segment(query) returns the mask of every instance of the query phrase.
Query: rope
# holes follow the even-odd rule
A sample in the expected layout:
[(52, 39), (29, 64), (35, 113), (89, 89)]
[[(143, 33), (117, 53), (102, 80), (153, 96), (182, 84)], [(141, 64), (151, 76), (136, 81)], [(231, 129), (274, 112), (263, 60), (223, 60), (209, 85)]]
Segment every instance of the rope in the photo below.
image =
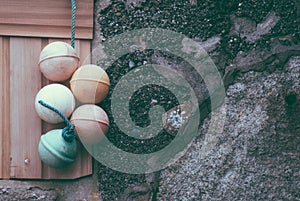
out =
[(76, 12), (76, 0), (71, 0), (72, 6), (72, 15), (71, 30), (71, 45), (74, 49), (75, 45), (75, 28)]
[(53, 111), (59, 115), (64, 121), (66, 125), (62, 132), (62, 137), (68, 142), (72, 142), (74, 140), (75, 136), (75, 126), (72, 124), (70, 122), (66, 116), (64, 116), (64, 114), (55, 108), (53, 107), (41, 100), (39, 100), (38, 103), (47, 108)]

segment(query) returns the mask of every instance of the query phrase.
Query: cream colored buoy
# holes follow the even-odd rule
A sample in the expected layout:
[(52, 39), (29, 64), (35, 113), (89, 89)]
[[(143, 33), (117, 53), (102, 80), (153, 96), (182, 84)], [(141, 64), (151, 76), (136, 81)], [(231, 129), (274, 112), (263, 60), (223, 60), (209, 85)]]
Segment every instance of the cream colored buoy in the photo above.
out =
[(79, 61), (79, 58), (76, 53), (74, 48), (67, 43), (57, 41), (59, 42), (55, 42), (51, 43), (44, 47), (40, 54), (39, 65), (40, 69), (42, 73), (47, 79), (58, 82), (64, 81), (71, 77), (75, 70), (77, 69)]
[(96, 65), (90, 64), (81, 67), (76, 70), (71, 79), (70, 84), (71, 89), (74, 95), (80, 102), (94, 104), (102, 101), (106, 96), (108, 92), (110, 84), (110, 81), (108, 76), (106, 72), (100, 67)]
[(101, 140), (108, 130), (109, 126), (109, 121), (108, 117), (106, 113), (101, 107), (91, 104), (87, 104), (79, 107), (75, 110), (71, 117), (71, 118), (70, 122), (74, 125), (78, 136), (82, 142), (86, 145), (92, 145), (97, 143), (101, 141)]
[(65, 86), (61, 84), (51, 84), (44, 87), (40, 90), (36, 96), (35, 101), (35, 107), (36, 111), (40, 118), (49, 123), (55, 124), (58, 123), (63, 122), (63, 120), (59, 115), (47, 108), (38, 103), (39, 100), (42, 100), (46, 102), (50, 105), (62, 112), (66, 117), (69, 117), (72, 113), (75, 107), (75, 99), (71, 91)]

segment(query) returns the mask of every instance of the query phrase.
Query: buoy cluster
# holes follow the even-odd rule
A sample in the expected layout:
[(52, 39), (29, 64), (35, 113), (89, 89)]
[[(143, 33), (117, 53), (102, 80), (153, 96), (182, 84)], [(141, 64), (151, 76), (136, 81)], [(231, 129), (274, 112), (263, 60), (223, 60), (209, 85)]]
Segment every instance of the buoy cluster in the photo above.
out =
[[(51, 167), (56, 168), (63, 167), (75, 161), (77, 149), (77, 145), (76, 138), (86, 145), (92, 145), (99, 142), (103, 138), (109, 127), (109, 120), (105, 111), (96, 104), (102, 101), (106, 96), (109, 90), (110, 82), (108, 75), (100, 66), (90, 64), (79, 66), (80, 59), (75, 50), (72, 46), (64, 42), (53, 42), (44, 47), (40, 54), (39, 68), (44, 77), (54, 82), (54, 83), (47, 85), (40, 89), (35, 98), (35, 108), (38, 115), (43, 121), (52, 124), (57, 124), (65, 121), (57, 113), (40, 104), (41, 100), (61, 112), (65, 117), (70, 119), (70, 123), (75, 126), (76, 139), (67, 141), (62, 136), (63, 129), (58, 129), (52, 130), (41, 136), (39, 146), (39, 150), (40, 157), (43, 162)], [(70, 79), (70, 89), (61, 83)]]

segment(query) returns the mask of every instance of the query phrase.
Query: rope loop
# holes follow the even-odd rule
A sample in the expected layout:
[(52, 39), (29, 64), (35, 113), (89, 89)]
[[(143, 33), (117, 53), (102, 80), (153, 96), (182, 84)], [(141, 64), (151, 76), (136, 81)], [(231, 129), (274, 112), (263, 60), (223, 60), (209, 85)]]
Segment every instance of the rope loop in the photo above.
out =
[(39, 100), (38, 103), (47, 108), (58, 114), (63, 120), (65, 122), (66, 126), (63, 130), (62, 133), (62, 137), (68, 142), (72, 142), (75, 138), (76, 131), (75, 130), (75, 126), (72, 124), (70, 122), (66, 116), (61, 112), (57, 109), (46, 103), (42, 100)]

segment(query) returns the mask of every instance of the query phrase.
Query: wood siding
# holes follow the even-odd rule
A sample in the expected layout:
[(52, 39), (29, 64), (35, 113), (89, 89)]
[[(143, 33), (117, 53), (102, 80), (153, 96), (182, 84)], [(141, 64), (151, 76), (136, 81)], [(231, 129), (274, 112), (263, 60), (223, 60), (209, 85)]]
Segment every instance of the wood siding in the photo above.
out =
[[(71, 0), (4, 0), (0, 0), (0, 35), (5, 36), (24, 36), (35, 37), (58, 38), (69, 38), (71, 35)], [(77, 0), (76, 23), (76, 39), (92, 39), (93, 35), (93, 0)]]

